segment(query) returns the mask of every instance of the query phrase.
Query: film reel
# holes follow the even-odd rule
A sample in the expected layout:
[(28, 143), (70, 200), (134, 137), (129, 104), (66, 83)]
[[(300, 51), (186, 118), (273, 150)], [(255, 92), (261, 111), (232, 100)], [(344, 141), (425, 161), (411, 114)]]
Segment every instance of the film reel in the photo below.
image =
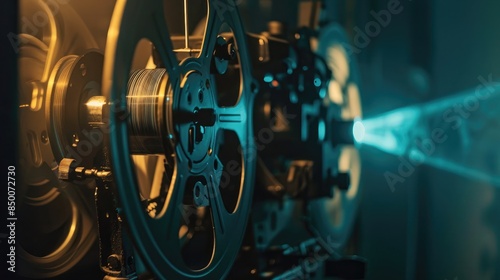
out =
[[(151, 1), (129, 0), (116, 3), (106, 46), (103, 80), (103, 92), (110, 104), (110, 124), (109, 145), (115, 184), (124, 218), (136, 249), (152, 273), (159, 278), (185, 279), (206, 278), (221, 278), (227, 273), (239, 250), (250, 208), (254, 176), (252, 118), (253, 94), (249, 59), (245, 43), (245, 37), (235, 3), (231, 1), (207, 1), (208, 11), (205, 30), (200, 49), (191, 49), (186, 31), (184, 48), (175, 48), (164, 13), (164, 1)], [(164, 159), (164, 168), (157, 186), (146, 189), (138, 183), (133, 156), (152, 154)], [(130, 71), (135, 47), (142, 38), (147, 38), (156, 47), (153, 56), (157, 67), (135, 71), (130, 77)], [(232, 32), (232, 36), (221, 36), (225, 25)], [(223, 83), (234, 84), (238, 87), (232, 89)], [(189, 262), (189, 256), (193, 256), (196, 262)], [(188, 7), (184, 1), (185, 15)], [(185, 57), (179, 62), (179, 56)]]
[[(355, 222), (360, 200), (360, 184), (361, 163), (358, 151), (355, 146), (340, 146), (334, 145), (330, 142), (324, 142), (324, 148), (327, 155), (338, 154), (338, 161), (334, 161), (328, 156), (323, 157), (324, 174), (334, 169), (340, 174), (348, 172), (350, 179), (345, 189), (334, 188), (333, 199), (322, 198), (309, 202), (310, 222), (312, 226), (324, 240), (330, 240), (333, 249), (340, 249), (345, 246), (350, 236)], [(345, 33), (340, 25), (333, 23), (322, 28), (319, 35), (316, 53), (323, 58), (333, 73), (329, 82), (327, 97), (330, 112), (328, 117), (346, 121), (351, 121), (362, 116), (361, 102), (359, 92), (360, 79), (356, 59), (352, 53), (348, 53), (349, 42)]]
[[(19, 35), (20, 101), (19, 115), (20, 121), (20, 168), (22, 176), (18, 206), (19, 212), (19, 238), (20, 274), (26, 277), (39, 278), (54, 277), (70, 270), (82, 260), (96, 240), (94, 219), (95, 213), (92, 190), (88, 188), (92, 182), (88, 181), (79, 185), (59, 181), (57, 177), (58, 162), (69, 152), (66, 148), (76, 151), (76, 147), (67, 146), (57, 140), (64, 136), (61, 131), (55, 132), (54, 128), (62, 125), (64, 116), (57, 113), (65, 109), (66, 99), (78, 99), (79, 95), (65, 87), (61, 81), (61, 76), (69, 77), (80, 60), (75, 56), (64, 55), (96, 47), (96, 43), (75, 12), (69, 6), (53, 7), (42, 1), (21, 1), (21, 12), (28, 18), (44, 19), (46, 23), (39, 28), (34, 27)], [(54, 102), (54, 96), (59, 96), (59, 102)], [(69, 40), (60, 40), (61, 36)], [(77, 29), (80, 36), (75, 36)]]
[[(340, 26), (332, 24), (323, 28), (316, 39), (315, 32), (308, 28), (300, 29), (294, 36), (296, 41), (292, 42), (289, 54), (272, 53), (279, 56), (273, 61), (260, 64), (258, 75), (263, 91), (256, 99), (255, 114), (255, 135), (260, 135), (260, 149), (257, 171), (257, 197), (252, 215), (256, 248), (272, 258), (280, 254), (284, 260), (286, 255), (307, 256), (308, 251), (300, 248), (318, 246), (336, 258), (341, 257), (340, 251), (345, 247), (353, 229), (360, 197), (359, 193), (360, 161), (353, 135), (354, 120), (362, 115), (358, 88), (359, 76), (355, 58), (348, 51), (347, 37)], [(268, 40), (268, 50), (283, 49), (284, 42), (267, 36), (258, 40)], [(282, 267), (269, 265), (261, 272), (267, 275), (279, 273)]]

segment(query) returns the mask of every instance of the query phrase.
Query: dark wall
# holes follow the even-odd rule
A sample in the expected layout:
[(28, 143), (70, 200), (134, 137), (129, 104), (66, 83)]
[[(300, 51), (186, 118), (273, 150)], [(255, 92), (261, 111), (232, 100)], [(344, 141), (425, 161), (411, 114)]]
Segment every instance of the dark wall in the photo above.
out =
[[(499, 189), (487, 182), (476, 181), (436, 170), (430, 170), (426, 175), (432, 179), (428, 187), (430, 216), (426, 225), (428, 254), (426, 261), (429, 274), (434, 279), (450, 278), (455, 275), (460, 279), (500, 279), (500, 194)], [(433, 53), (432, 68), (435, 85), (434, 96), (447, 96), (459, 91), (476, 87), (481, 84), (479, 77), (489, 78), (490, 74), (493, 81), (500, 81), (500, 19), (497, 15), (500, 11), (500, 1), (447, 1), (441, 0), (433, 2), (432, 13), (433, 23), (432, 38), (432, 47)], [(473, 164), (484, 164), (485, 157), (472, 158)], [(495, 127), (491, 126), (487, 133), (497, 133)]]
[[(363, 152), (363, 167), (364, 197), (361, 220), (362, 244), (361, 254), (369, 259), (368, 279), (500, 279), (500, 191), (490, 183), (466, 178), (427, 166), (421, 166), (391, 193), (383, 176), (386, 171), (396, 172), (401, 161), (395, 157), (367, 148)], [(448, 96), (480, 85), (479, 76), (499, 81), (500, 77), (500, 16), (500, 2), (496, 1), (399, 1), (404, 8), (376, 36), (370, 37), (370, 41), (359, 54), (363, 77), (363, 100), (364, 112), (367, 117), (411, 104), (421, 103)], [(378, 13), (386, 8), (390, 0), (374, 1), (356, 1), (355, 24), (344, 23), (353, 38), (358, 34), (355, 28), (363, 29), (374, 18), (372, 12)], [(484, 164), (485, 158), (477, 157), (470, 164)]]

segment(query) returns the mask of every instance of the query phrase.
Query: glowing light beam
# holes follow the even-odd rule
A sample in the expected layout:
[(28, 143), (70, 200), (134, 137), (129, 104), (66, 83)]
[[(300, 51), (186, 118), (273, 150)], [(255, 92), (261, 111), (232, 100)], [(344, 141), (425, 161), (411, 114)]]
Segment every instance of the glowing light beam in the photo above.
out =
[(422, 104), (400, 108), (377, 116), (360, 121), (356, 121), (353, 127), (353, 134), (358, 144), (374, 147), (390, 154), (406, 157), (416, 165), (425, 164), (474, 179), (486, 181), (500, 187), (500, 83), (484, 85), (452, 96)]

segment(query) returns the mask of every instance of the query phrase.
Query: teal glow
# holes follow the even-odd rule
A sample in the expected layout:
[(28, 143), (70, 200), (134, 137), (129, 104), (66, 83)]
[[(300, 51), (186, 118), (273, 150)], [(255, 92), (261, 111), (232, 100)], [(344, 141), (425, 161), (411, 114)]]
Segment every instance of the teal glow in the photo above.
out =
[(265, 74), (264, 78), (264, 82), (269, 83), (273, 81), (273, 75), (269, 73)]
[(438, 158), (430, 158), (425, 161), (426, 164), (449, 172), (457, 174), (471, 179), (489, 182), (496, 186), (500, 186), (500, 177), (488, 173), (481, 170), (471, 168), (442, 159)]
[(320, 78), (318, 78), (316, 77), (313, 82), (316, 87), (320, 87), (322, 83)]
[(326, 96), (326, 92), (327, 92), (325, 88), (321, 88), (319, 91), (319, 97), (321, 98), (325, 98)]
[(354, 122), (353, 128), (353, 132), (354, 138), (356, 142), (360, 143), (362, 142), (365, 135), (365, 128), (363, 123), (359, 120), (358, 120)]
[(325, 120), (320, 119), (318, 123), (318, 139), (320, 142), (324, 140), (325, 139), (326, 131), (326, 125), (324, 121)]
[[(488, 182), (494, 185), (500, 186), (500, 135), (500, 84), (491, 83), (478, 86), (470, 90), (455, 95), (421, 104), (401, 108), (365, 119), (361, 123), (355, 122), (353, 129), (354, 137), (359, 144), (376, 148), (392, 155), (405, 157), (415, 166), (424, 164), (469, 178)], [(364, 126), (364, 136), (361, 136), (361, 125)]]
[(290, 101), (291, 102), (295, 104), (298, 103), (298, 98), (297, 94), (293, 91), (291, 91), (289, 95)]
[(415, 126), (420, 114), (420, 110), (417, 106), (412, 106), (385, 113), (376, 117), (363, 120), (364, 132), (364, 136), (360, 142), (365, 145), (373, 146), (385, 152), (399, 156), (404, 154), (408, 146), (409, 146), (410, 138), (409, 134)]

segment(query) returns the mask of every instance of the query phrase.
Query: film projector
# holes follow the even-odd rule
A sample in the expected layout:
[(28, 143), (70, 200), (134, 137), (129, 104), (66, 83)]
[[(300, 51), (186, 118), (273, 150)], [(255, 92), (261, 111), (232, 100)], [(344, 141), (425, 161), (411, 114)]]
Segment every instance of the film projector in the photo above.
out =
[(72, 272), (100, 267), (103, 279), (363, 279), (365, 260), (345, 252), (356, 220), (360, 196), (360, 161), (353, 134), (355, 119), (361, 117), (359, 78), (355, 57), (349, 52), (347, 35), (335, 22), (322, 22), (317, 26), (297, 28), (290, 36), (279, 22), (269, 22), (269, 30), (261, 33), (246, 33), (239, 12), (241, 1), (224, 0), (192, 1), (118, 0), (114, 6), (104, 49), (99, 47), (98, 40), (68, 1), (23, 0), (20, 6), (21, 15), (30, 18), (44, 16), (47, 22), (41, 28), (24, 30), (19, 34), (20, 128), (20, 168), (23, 176), (20, 191), (19, 267), (22, 277), (63, 279)]

